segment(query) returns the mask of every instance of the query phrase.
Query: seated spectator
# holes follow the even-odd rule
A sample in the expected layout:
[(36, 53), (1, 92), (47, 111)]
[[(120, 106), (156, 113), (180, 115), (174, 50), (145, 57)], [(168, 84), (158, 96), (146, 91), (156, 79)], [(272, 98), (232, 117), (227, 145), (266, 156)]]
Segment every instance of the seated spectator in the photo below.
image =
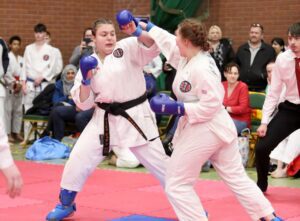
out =
[(282, 52), (286, 51), (285, 50), (285, 44), (283, 39), (278, 37), (276, 37), (272, 39), (271, 44), (271, 45), (275, 51), (277, 56)]
[(71, 96), (70, 91), (73, 86), (76, 72), (77, 72), (77, 68), (73, 65), (69, 63), (64, 69), (60, 80), (55, 83), (55, 89), (52, 100), (53, 102), (53, 107), (50, 114), (47, 128), (44, 132), (43, 136), (50, 134), (50, 130), (52, 133), (52, 137), (60, 141), (64, 137), (65, 127), (66, 122), (71, 122), (75, 123), (78, 130), (80, 133), (84, 129), (86, 125), (89, 121), (93, 113), (93, 109), (81, 112), (75, 105)]
[(162, 68), (162, 60), (160, 56), (159, 55), (156, 57), (150, 62), (146, 65), (144, 66), (143, 71), (144, 73), (151, 74), (156, 78), (161, 74)]
[(210, 52), (211, 56), (213, 57), (220, 72), (222, 77), (222, 81), (226, 81), (224, 74), (223, 75), (224, 69), (224, 68), (228, 63), (233, 61), (235, 57), (235, 56), (231, 43), (228, 39), (224, 38), (222, 38), (222, 32), (220, 27), (215, 25), (214, 25), (210, 27), (208, 34), (208, 39), (211, 47)]
[(130, 148), (128, 148), (115, 146), (111, 149), (113, 149), (113, 154), (109, 160), (108, 163), (109, 165), (113, 165), (120, 168), (135, 168), (139, 166), (140, 164), (140, 163), (133, 153), (131, 152)]
[(280, 178), (287, 177), (287, 170), (288, 164), (290, 164), (300, 153), (300, 129), (298, 129), (291, 134), (285, 139), (271, 152), (270, 157), (272, 159), (274, 159), (278, 161), (276, 170), (271, 173), (272, 178)]
[(225, 90), (224, 101), (223, 99), (223, 104), (233, 120), (237, 130), (237, 133), (240, 134), (242, 130), (246, 128), (250, 128), (251, 116), (251, 112), (249, 100), (249, 96), (248, 87), (244, 82), (238, 81), (239, 75), (239, 66), (234, 63), (229, 63), (225, 68), (224, 72), (225, 78), (228, 80), (223, 82), (223, 86)]

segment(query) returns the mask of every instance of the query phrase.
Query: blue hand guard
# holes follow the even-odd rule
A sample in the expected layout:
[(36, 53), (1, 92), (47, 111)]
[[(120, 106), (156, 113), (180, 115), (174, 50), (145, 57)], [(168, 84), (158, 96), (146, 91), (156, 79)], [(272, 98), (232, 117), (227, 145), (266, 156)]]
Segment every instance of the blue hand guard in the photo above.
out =
[(80, 59), (80, 68), (82, 75), (83, 81), (82, 79), (82, 84), (87, 85), (91, 84), (90, 83), (90, 79), (87, 78), (88, 72), (93, 69), (94, 69), (98, 66), (98, 62), (96, 58), (92, 56), (84, 56), (84, 57)]
[(184, 104), (181, 102), (176, 101), (169, 97), (168, 95), (162, 93), (155, 96), (150, 100), (150, 104), (151, 108), (155, 113), (160, 114), (164, 114), (177, 115), (181, 116), (184, 115), (185, 111), (184, 108)]
[(126, 25), (133, 21), (134, 22), (136, 26), (136, 30), (131, 34), (133, 35), (137, 37), (138, 37), (142, 34), (142, 30), (138, 23), (138, 19), (136, 19), (130, 11), (126, 10), (123, 10), (116, 14), (116, 19), (119, 25), (119, 28), (122, 29), (122, 26)]

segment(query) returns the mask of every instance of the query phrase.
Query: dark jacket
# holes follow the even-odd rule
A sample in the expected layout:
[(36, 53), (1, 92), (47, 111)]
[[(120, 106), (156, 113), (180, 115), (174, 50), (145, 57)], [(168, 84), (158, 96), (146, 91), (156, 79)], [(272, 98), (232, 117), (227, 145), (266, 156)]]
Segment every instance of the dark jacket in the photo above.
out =
[(62, 80), (58, 80), (55, 84), (55, 89), (52, 99), (53, 105), (57, 105), (60, 102), (64, 102), (68, 103), (73, 106), (75, 106), (75, 104), (73, 100), (74, 99), (69, 99), (69, 97), (65, 95), (64, 96), (63, 88), (63, 84)]
[(216, 56), (214, 52), (212, 52), (210, 53), (213, 58), (215, 61), (218, 68), (220, 72), (222, 77), (222, 81), (225, 81), (226, 79), (224, 75), (224, 67), (229, 63), (233, 61), (234, 61), (235, 57), (234, 51), (232, 47), (231, 43), (228, 39), (224, 38), (223, 38), (221, 39), (220, 40), (220, 44), (221, 50), (222, 52), (220, 56), (221, 56), (223, 61), (221, 63), (219, 60)]
[(239, 47), (236, 56), (236, 61), (240, 68), (240, 80), (244, 82), (248, 85), (250, 92), (251, 90), (258, 91), (266, 90), (265, 89), (267, 85), (267, 80), (266, 65), (271, 61), (276, 59), (276, 53), (274, 49), (269, 45), (263, 42), (262, 41), (261, 47), (257, 53), (255, 57), (251, 66), (250, 65), (251, 54), (249, 45), (250, 44), (246, 43)]
[(33, 106), (29, 109), (27, 110), (26, 115), (39, 115), (48, 116), (51, 110), (53, 105), (52, 101), (52, 97), (55, 89), (55, 85), (54, 84), (50, 84), (45, 87), (45, 88), (38, 96), (34, 98), (33, 102)]

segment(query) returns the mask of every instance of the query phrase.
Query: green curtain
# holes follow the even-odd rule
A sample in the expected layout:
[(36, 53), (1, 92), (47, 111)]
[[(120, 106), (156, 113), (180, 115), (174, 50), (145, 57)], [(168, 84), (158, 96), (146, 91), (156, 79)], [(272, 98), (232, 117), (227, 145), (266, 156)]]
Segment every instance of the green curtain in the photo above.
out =
[(201, 5), (204, 0), (151, 0), (151, 21), (155, 24), (173, 33), (176, 29), (178, 24), (184, 19), (186, 18), (193, 17)]

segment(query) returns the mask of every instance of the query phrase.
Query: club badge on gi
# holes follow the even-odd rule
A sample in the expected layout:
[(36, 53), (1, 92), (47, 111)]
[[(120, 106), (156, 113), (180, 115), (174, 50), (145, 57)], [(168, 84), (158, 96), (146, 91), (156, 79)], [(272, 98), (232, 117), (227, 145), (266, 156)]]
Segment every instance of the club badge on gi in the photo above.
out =
[(48, 56), (47, 54), (43, 56), (43, 60), (46, 61), (50, 60), (49, 59), (49, 54)]
[(123, 49), (119, 48), (116, 49), (116, 51), (115, 49), (113, 53), (114, 57), (119, 58), (123, 56)]
[(180, 91), (185, 93), (190, 91), (191, 89), (191, 83), (187, 81), (183, 81), (182, 83), (181, 81), (180, 87)]

